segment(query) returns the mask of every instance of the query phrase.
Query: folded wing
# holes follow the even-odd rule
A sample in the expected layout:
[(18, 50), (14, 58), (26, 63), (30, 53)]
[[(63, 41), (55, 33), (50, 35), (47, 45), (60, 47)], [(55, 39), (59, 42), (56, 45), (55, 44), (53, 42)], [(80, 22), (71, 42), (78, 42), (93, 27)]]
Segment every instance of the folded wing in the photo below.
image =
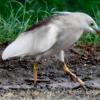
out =
[(56, 39), (58, 34), (57, 33), (57, 27), (55, 25), (51, 24), (47, 25), (46, 25), (31, 31), (25, 32), (20, 35), (19, 36), (16, 40), (9, 45), (8, 46), (4, 51), (2, 54), (2, 59), (5, 59), (3, 60), (18, 56), (20, 57), (23, 56), (32, 55), (36, 55), (36, 54), (44, 52), (48, 50), (56, 43)]

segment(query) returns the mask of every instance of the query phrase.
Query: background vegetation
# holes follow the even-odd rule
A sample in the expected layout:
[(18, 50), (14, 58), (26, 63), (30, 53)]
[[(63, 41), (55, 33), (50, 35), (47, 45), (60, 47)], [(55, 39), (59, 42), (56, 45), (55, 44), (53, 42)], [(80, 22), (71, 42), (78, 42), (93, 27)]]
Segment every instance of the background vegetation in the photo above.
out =
[[(17, 35), (25, 30), (33, 24), (37, 23), (38, 21), (43, 19), (52, 14), (52, 12), (57, 11), (82, 11), (87, 13), (91, 15), (95, 19), (98, 24), (100, 24), (100, 0), (0, 0), (0, 44), (3, 43), (10, 41), (9, 42), (15, 39)], [(90, 34), (82, 36), (78, 43), (80, 43), (79, 44), (84, 42), (85, 43), (100, 44), (100, 37), (96, 35), (93, 34)]]

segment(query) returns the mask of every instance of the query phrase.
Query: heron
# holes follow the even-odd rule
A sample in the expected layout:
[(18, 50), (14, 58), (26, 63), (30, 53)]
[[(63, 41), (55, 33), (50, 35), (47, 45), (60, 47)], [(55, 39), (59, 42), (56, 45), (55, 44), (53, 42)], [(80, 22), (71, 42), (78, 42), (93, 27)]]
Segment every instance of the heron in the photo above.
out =
[(59, 55), (58, 58), (63, 64), (64, 71), (65, 73), (70, 75), (71, 78), (75, 81), (79, 82), (80, 85), (83, 86), (85, 85), (85, 82), (74, 74), (69, 68), (67, 63), (65, 63), (65, 50), (68, 50), (70, 46), (76, 42), (80, 37), (83, 33), (100, 33), (100, 30), (98, 26), (92, 17), (85, 13), (81, 12), (56, 12), (44, 20), (43, 20), (34, 25), (22, 33), (10, 44), (6, 47), (2, 54), (2, 59), (4, 60), (9, 59), (13, 57), (19, 57), (32, 56), (36, 59), (34, 65), (34, 84), (36, 84), (38, 79), (38, 62), (44, 55), (44, 57), (48, 57), (55, 54)]

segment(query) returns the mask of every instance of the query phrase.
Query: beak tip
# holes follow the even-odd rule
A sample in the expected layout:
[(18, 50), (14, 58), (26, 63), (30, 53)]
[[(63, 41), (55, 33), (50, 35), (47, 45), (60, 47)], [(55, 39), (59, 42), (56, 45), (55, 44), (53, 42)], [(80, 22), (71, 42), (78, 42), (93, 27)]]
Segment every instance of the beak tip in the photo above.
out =
[(99, 27), (96, 31), (96, 33), (100, 35), (100, 29)]
[(100, 30), (95, 31), (98, 32), (96, 33), (100, 35)]

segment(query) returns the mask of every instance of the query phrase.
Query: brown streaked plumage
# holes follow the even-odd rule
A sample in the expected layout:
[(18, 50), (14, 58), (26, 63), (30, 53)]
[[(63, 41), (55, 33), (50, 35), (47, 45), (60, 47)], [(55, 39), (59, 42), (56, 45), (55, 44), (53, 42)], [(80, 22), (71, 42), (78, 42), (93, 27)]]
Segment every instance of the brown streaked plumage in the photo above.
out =
[(49, 24), (49, 22), (51, 19), (51, 17), (50, 17), (46, 19), (44, 19), (44, 20), (39, 22), (26, 30), (26, 32), (33, 30), (42, 26), (45, 25)]

